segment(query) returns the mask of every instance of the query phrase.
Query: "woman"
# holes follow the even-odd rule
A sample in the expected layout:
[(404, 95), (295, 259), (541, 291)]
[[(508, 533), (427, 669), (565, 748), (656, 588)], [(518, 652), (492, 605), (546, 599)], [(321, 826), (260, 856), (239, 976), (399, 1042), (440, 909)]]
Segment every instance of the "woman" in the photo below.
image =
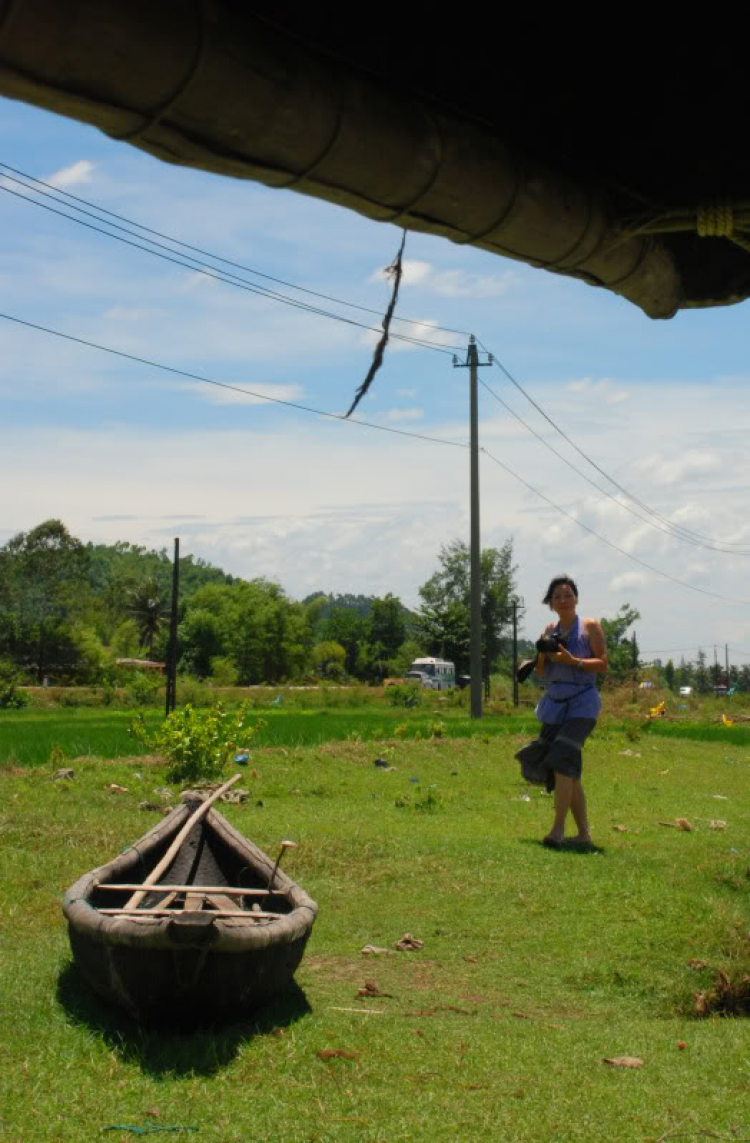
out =
[(535, 711), (542, 726), (539, 738), (519, 751), (516, 756), (522, 764), (531, 764), (536, 770), (536, 781), (541, 773), (546, 776), (548, 789), (554, 788), (554, 823), (542, 843), (551, 848), (559, 848), (563, 842), (567, 815), (571, 811), (578, 830), (575, 841), (589, 846), (592, 842), (587, 816), (585, 796), (581, 782), (583, 744), (594, 728), (601, 704), (594, 676), (605, 672), (607, 667), (606, 643), (600, 622), (577, 616), (578, 590), (574, 580), (565, 574), (552, 579), (543, 600), (558, 615), (558, 621), (545, 628), (544, 639), (556, 636), (562, 641), (558, 651), (538, 651), (536, 672), (548, 681), (548, 686)]

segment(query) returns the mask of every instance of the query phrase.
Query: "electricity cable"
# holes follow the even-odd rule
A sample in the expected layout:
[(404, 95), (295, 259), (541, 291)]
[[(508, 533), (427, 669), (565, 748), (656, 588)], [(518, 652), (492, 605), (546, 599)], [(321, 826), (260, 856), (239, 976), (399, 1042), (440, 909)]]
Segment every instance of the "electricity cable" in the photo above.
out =
[[(150, 367), (270, 403), (284, 406), (327, 418), (432, 443), (465, 449), (470, 447), (467, 443), (447, 440), (376, 424), (332, 413), (254, 391), (160, 363), (97, 343), (1, 312), (0, 318), (24, 327), (49, 334), (56, 337)], [(750, 600), (738, 600), (715, 593), (680, 580), (625, 551), (596, 532), (535, 488), (506, 465), (491, 454), (485, 447), (481, 452), (530, 491), (600, 541), (627, 558), (659, 576), (695, 592), (730, 603), (745, 606), (750, 605)]]
[[(0, 183), (0, 190), (29, 203), (132, 247), (210, 278), (271, 300), (276, 301), (318, 316), (322, 316), (378, 334), (383, 331), (355, 320), (288, 297), (275, 291), (246, 282), (234, 275), (229, 276), (224, 272), (191, 264), (183, 260), (187, 255), (175, 257), (158, 251), (67, 214), (56, 208), (30, 198)], [(428, 341), (411, 337), (407, 335), (394, 333), (393, 337), (405, 342), (452, 356), (451, 350), (456, 350), (461, 348), (454, 346), (444, 348)]]
[[(692, 531), (683, 527), (664, 517), (637, 498), (620, 484), (593, 460), (569, 437), (531, 396), (498, 359), (496, 355), (492, 353), (477, 339), (478, 343), (484, 352), (490, 353), (493, 362), (507, 378), (522, 394), (559, 435), (597, 471), (624, 495), (649, 514), (660, 520), (675, 532), (680, 532), (693, 540), (713, 542), (713, 538)], [(730, 541), (723, 541), (728, 548), (737, 547), (743, 547), (742, 543), (735, 544)]]
[(584, 530), (620, 554), (650, 571), (670, 581), (697, 593), (737, 605), (750, 606), (750, 600), (742, 600), (729, 597), (701, 588), (679, 579), (649, 564), (638, 557), (629, 553), (601, 535), (578, 519), (572, 514), (558, 505), (490, 453), (485, 447), (479, 450), (497, 465), (556, 510), (571, 520)]
[[(255, 276), (341, 306), (382, 317), (384, 312), (310, 289), (247, 266), (188, 243), (109, 210), (55, 186), (19, 169), (0, 161), (0, 167), (48, 189), (43, 192), (9, 175), (4, 177), (29, 190), (58, 202), (61, 195), (72, 201), (65, 205), (99, 221), (107, 222), (100, 215), (106, 215), (147, 234), (152, 234), (168, 242)], [(429, 326), (436, 331), (469, 337), (469, 332), (438, 326)], [(427, 324), (423, 321), (394, 315), (392, 320), (423, 327)], [(79, 202), (99, 213), (94, 214), (75, 205)], [(106, 222), (113, 228), (117, 224)], [(116, 229), (125, 229), (117, 225)]]
[(737, 555), (750, 555), (750, 551), (735, 551), (678, 535), (643, 516), (590, 478), (557, 450), (539, 433), (518, 414), (488, 385), (480, 377), (479, 382), (487, 392), (529, 432), (574, 472), (599, 492), (610, 499), (619, 507), (627, 511), (641, 521), (673, 539), (726, 554)]
[(276, 398), (233, 384), (222, 382), (97, 343), (1, 312), (0, 318), (37, 331), (44, 332), (59, 338), (141, 364), (200, 382), (235, 392), (259, 400), (292, 408), (327, 418), (434, 443), (465, 449), (471, 447), (465, 442), (453, 441), (376, 424), (355, 418), (347, 418), (342, 414), (332, 413), (280, 398)]

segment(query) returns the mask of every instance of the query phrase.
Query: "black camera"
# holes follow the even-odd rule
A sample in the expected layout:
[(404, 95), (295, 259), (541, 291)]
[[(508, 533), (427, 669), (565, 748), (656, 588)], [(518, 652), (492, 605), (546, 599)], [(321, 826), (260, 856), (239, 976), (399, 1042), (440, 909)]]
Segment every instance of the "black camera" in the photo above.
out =
[(559, 651), (561, 647), (565, 647), (565, 640), (555, 634), (543, 635), (536, 643), (536, 648), (539, 653), (555, 653)]

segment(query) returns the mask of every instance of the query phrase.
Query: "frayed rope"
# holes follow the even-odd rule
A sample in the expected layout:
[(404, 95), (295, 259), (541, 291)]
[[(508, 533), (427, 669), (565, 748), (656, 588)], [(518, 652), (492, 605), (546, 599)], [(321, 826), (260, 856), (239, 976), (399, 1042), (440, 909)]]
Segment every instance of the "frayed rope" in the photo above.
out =
[(402, 259), (407, 232), (404, 230), (400, 247), (394, 262), (385, 269), (386, 276), (393, 279), (393, 289), (391, 299), (382, 323), (383, 332), (373, 354), (373, 359), (369, 370), (365, 379), (356, 392), (354, 399), (345, 417), (349, 417), (367, 392), (376, 373), (383, 363), (384, 352), (389, 339), (390, 325), (393, 317), (403, 272)]

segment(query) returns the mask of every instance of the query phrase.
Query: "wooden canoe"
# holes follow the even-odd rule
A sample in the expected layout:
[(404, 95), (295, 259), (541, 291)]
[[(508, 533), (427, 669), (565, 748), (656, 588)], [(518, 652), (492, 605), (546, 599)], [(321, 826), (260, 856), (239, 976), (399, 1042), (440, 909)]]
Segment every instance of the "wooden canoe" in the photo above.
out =
[[(317, 913), (317, 904), (272, 861), (212, 807), (193, 826), (188, 824), (202, 804), (198, 797), (184, 802), (144, 836), (111, 861), (83, 875), (67, 892), (63, 903), (74, 960), (92, 987), (103, 997), (143, 1021), (174, 1018), (222, 1018), (262, 1004), (287, 987), (300, 962)], [(186, 835), (152, 885), (149, 880), (184, 830)]]

